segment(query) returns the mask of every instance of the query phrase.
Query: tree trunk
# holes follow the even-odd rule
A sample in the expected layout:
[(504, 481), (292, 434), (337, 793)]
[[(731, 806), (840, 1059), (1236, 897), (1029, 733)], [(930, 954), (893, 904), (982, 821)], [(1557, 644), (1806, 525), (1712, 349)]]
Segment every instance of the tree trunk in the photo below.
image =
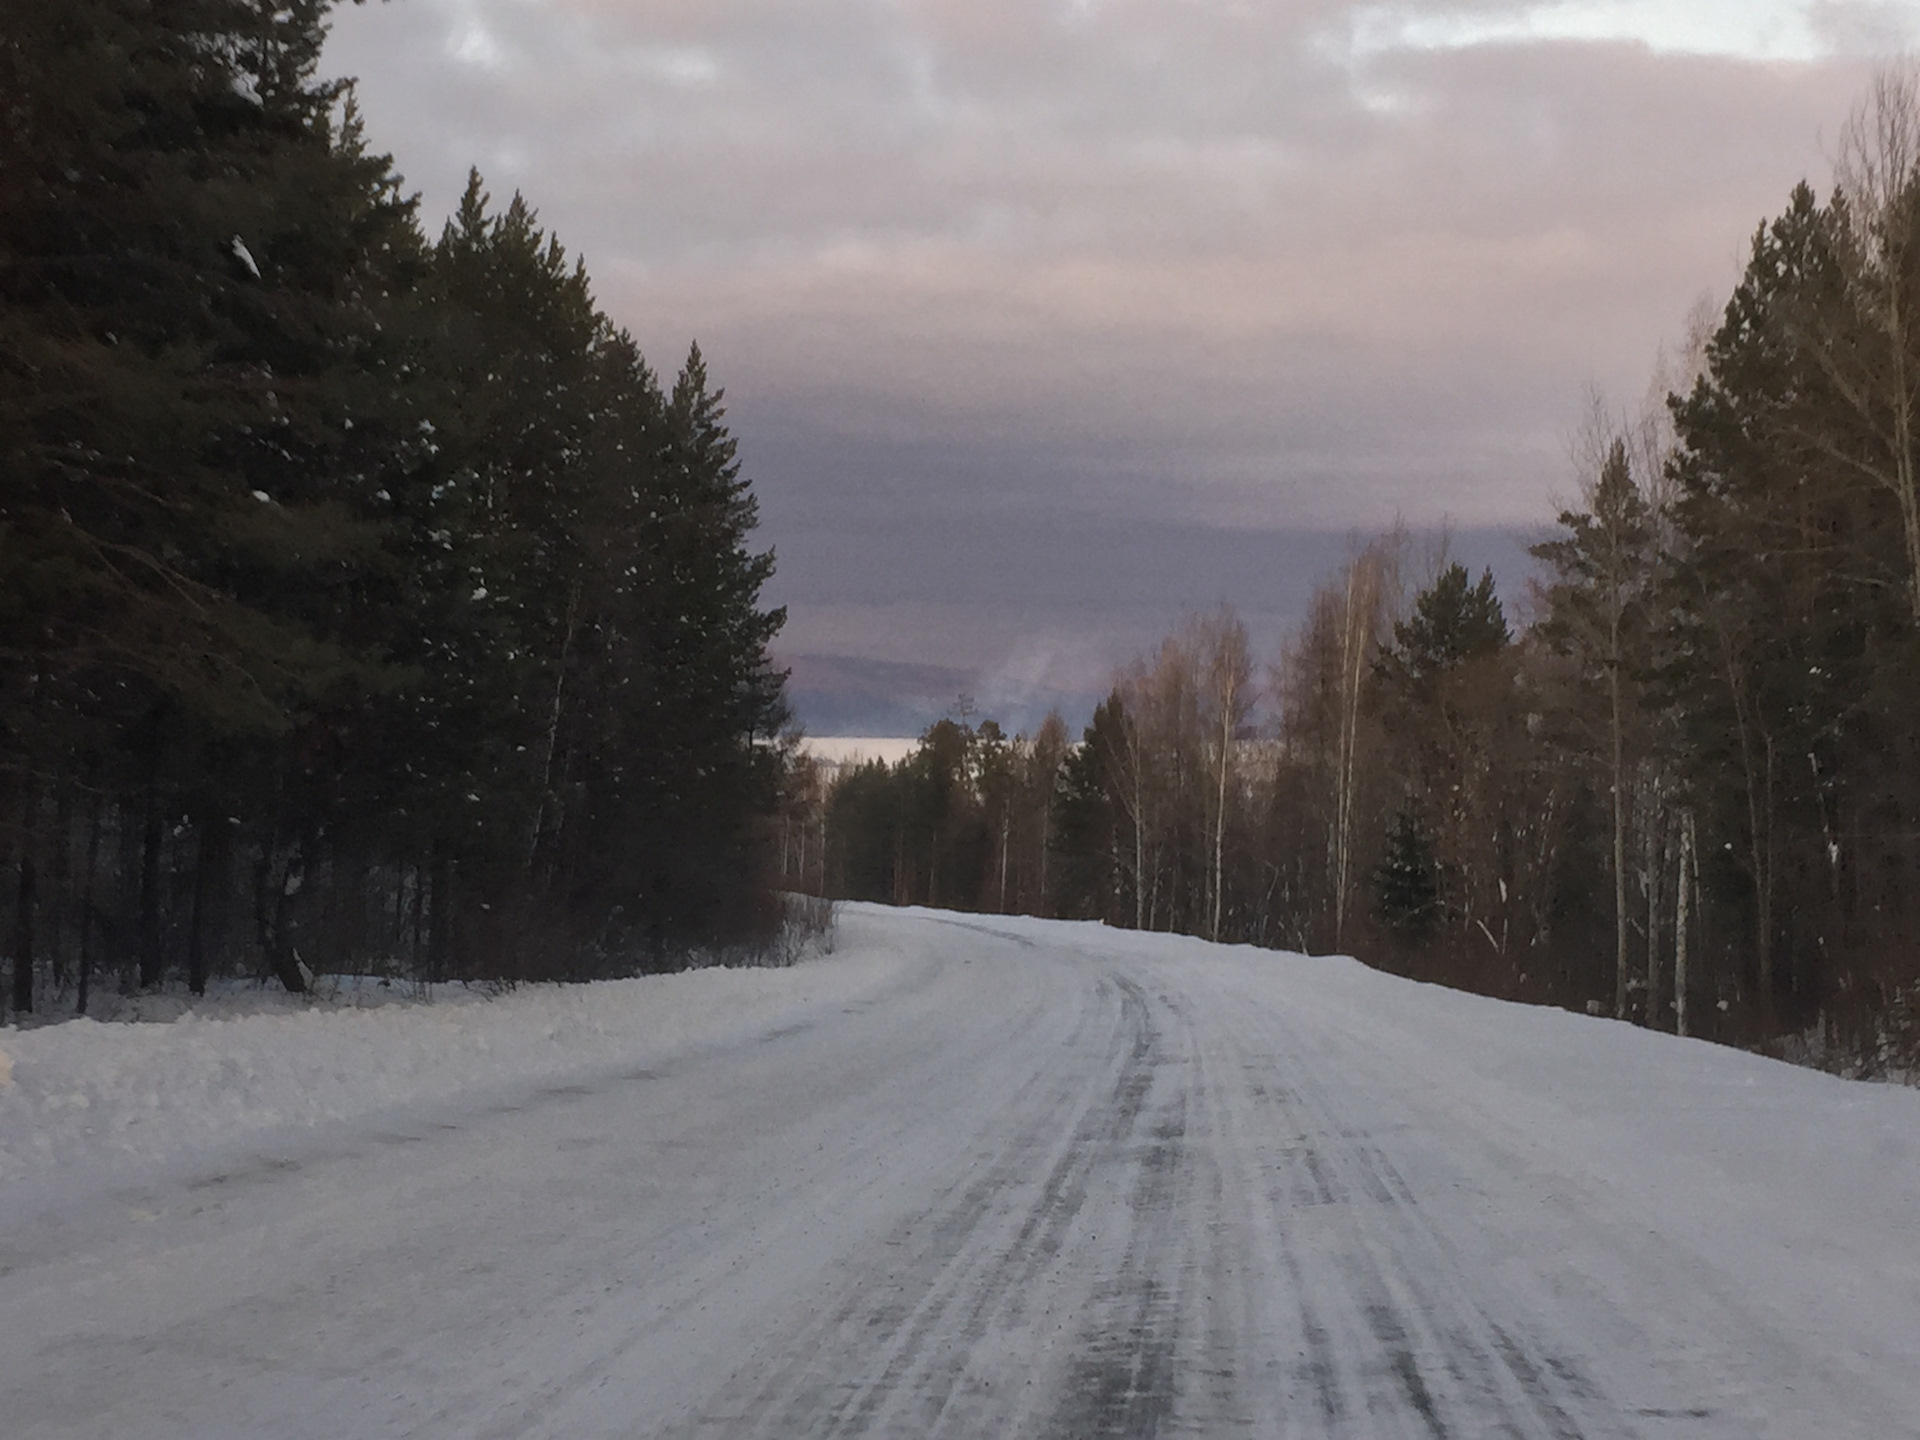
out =
[(1753, 856), (1755, 875), (1756, 941), (1761, 996), (1765, 1019), (1771, 1026), (1775, 1001), (1774, 989), (1775, 983), (1771, 897), (1773, 876), (1774, 746), (1771, 736), (1764, 736), (1764, 766), (1760, 805), (1754, 819)]
[(1343, 947), (1344, 918), (1351, 882), (1350, 870), (1353, 841), (1354, 794), (1360, 693), (1366, 634), (1358, 630), (1361, 612), (1358, 601), (1364, 597), (1369, 617), (1374, 603), (1370, 583), (1362, 594), (1355, 593), (1361, 579), (1359, 563), (1349, 567), (1343, 638), (1340, 717), (1337, 758), (1334, 874), (1334, 949)]
[[(294, 922), (290, 913), (292, 899), (304, 886), (307, 846), (302, 840), (289, 857), (284, 872), (274, 890), (269, 911), (263, 897), (258, 897), (256, 914), (260, 919), (262, 945), (269, 968), (287, 991), (297, 994), (306, 993), (308, 973), (293, 942)], [(261, 860), (265, 878), (272, 879), (271, 848)]]
[(1617, 659), (1610, 669), (1612, 800), (1612, 848), (1616, 930), (1614, 1016), (1620, 1019), (1627, 1019), (1628, 973), (1628, 913), (1625, 865), (1626, 822), (1625, 771), (1619, 668)]
[(1753, 730), (1746, 695), (1736, 670), (1732, 645), (1721, 635), (1730, 694), (1733, 701), (1748, 820), (1748, 851), (1752, 872), (1756, 926), (1755, 945), (1764, 1018), (1770, 1023), (1773, 1004), (1773, 968), (1771, 911), (1774, 741), (1763, 731), (1759, 736), (1765, 755), (1756, 757)]
[(188, 946), (188, 981), (190, 993), (204, 996), (208, 978), (206, 935), (215, 881), (224, 883), (228, 848), (228, 828), (223, 818), (204, 819), (196, 836), (194, 884)]
[(441, 983), (447, 978), (452, 940), (454, 867), (444, 843), (436, 844), (431, 879), (428, 948), (428, 979)]
[(1041, 810), (1040, 849), (1038, 863), (1038, 892), (1036, 913), (1043, 917), (1050, 917), (1052, 913), (1048, 880), (1052, 803), (1051, 778), (1048, 779), (1049, 791)]
[(1661, 942), (1660, 909), (1662, 897), (1660, 885), (1664, 867), (1660, 863), (1659, 840), (1655, 833), (1661, 812), (1657, 791), (1651, 789), (1646, 796), (1642, 818), (1643, 856), (1643, 874), (1647, 895), (1646, 962), (1646, 983), (1647, 991), (1645, 1022), (1649, 1028), (1659, 1028), (1661, 1016)]
[(1692, 810), (1682, 811), (1676, 898), (1675, 963), (1675, 997), (1676, 1033), (1683, 1037), (1688, 1034), (1689, 938), (1694, 856), (1694, 819)]
[[(563, 710), (568, 658), (577, 633), (581, 583), (577, 578), (570, 587), (564, 630), (556, 663), (555, 683), (544, 737), (541, 786), (529, 827), (526, 864), (530, 877), (533, 872), (543, 835), (547, 829), (549, 808), (558, 808), (554, 791), (556, 758)], [(557, 816), (552, 823), (556, 829), (560, 822)]]
[[(13, 952), (11, 1000), (14, 1011), (19, 1014), (32, 1013), (34, 1006), (34, 922), (37, 903), (37, 876), (34, 858), (33, 828), (30, 823), (23, 831), (18, 867), (17, 903)], [(30, 785), (28, 814), (31, 820), (37, 807), (37, 795)]]
[(1227, 783), (1231, 758), (1231, 744), (1236, 687), (1229, 682), (1222, 693), (1222, 719), (1213, 841), (1209, 929), (1208, 938), (1217, 943), (1220, 937), (1223, 908), (1224, 876), (1224, 829), (1226, 814)]
[(1143, 808), (1143, 768), (1136, 735), (1129, 738), (1129, 746), (1132, 753), (1133, 767), (1134, 872), (1135, 930), (1143, 930), (1146, 925), (1146, 883), (1144, 857), (1145, 818)]
[(99, 853), (103, 829), (102, 802), (97, 793), (89, 803), (88, 838), (79, 921), (80, 927), (80, 945), (76, 981), (76, 1014), (85, 1016), (89, 1002), (93, 965), (92, 941), (96, 904), (96, 886)]
[(158, 744), (156, 739), (144, 804), (141, 853), (139, 923), (138, 978), (141, 989), (158, 988), (164, 978), (159, 919), (161, 852), (164, 837), (157, 789)]
[(1889, 312), (1893, 381), (1894, 454), (1896, 495), (1902, 518), (1907, 563), (1910, 614), (1916, 627), (1920, 629), (1920, 485), (1916, 479), (1913, 386), (1908, 374), (1908, 337), (1905, 325), (1906, 308), (1901, 266), (1890, 266)]
[(410, 944), (412, 977), (417, 982), (426, 980), (428, 974), (427, 967), (429, 961), (427, 953), (425, 921), (426, 901), (426, 875), (417, 864), (411, 867), (410, 922)]
[(55, 806), (51, 876), (53, 896), (46, 908), (47, 933), (45, 939), (45, 952), (50, 965), (50, 980), (56, 994), (63, 992), (68, 978), (67, 963), (69, 951), (67, 917), (72, 904), (72, 863), (71, 848), (74, 794), (70, 781), (64, 779), (58, 784)]
[(999, 914), (1007, 914), (1008, 853), (1010, 837), (1010, 804), (1004, 804), (1003, 809), (999, 864)]

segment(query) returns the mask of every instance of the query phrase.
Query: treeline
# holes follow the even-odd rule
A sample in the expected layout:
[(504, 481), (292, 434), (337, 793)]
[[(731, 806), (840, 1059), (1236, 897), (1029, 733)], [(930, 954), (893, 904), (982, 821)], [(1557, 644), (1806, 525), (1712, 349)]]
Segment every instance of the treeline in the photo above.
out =
[(783, 616), (758, 602), (773, 561), (748, 547), (756, 509), (697, 348), (669, 386), (595, 304), (587, 275), (519, 198), (495, 208), (475, 175), (453, 219), (430, 240), (388, 157), (370, 149), (347, 85), (316, 74), (330, 0), (0, 0), (0, 843), (12, 1007), (27, 1011), (55, 991), (84, 1008), (89, 987), (265, 972), (300, 990), (313, 970), (392, 966), (418, 977), (573, 977), (648, 966), (769, 923), (754, 831), (777, 797), (782, 684), (765, 651)]
[(1197, 618), (1121, 677), (1075, 747), (1053, 723), (1032, 740), (1005, 740), (993, 726), (942, 721), (900, 767), (869, 766), (840, 778), (797, 823), (817, 827), (815, 878), (832, 894), (1080, 917), (1290, 948), (1351, 951), (1388, 968), (1502, 995), (1538, 999), (1742, 1043), (1781, 1042), (1868, 1070), (1920, 1061), (1920, 436), (1920, 100), (1910, 75), (1883, 77), (1847, 131), (1835, 187), (1824, 202), (1803, 184), (1755, 237), (1746, 274), (1662, 408), (1593, 438), (1577, 505), (1533, 552), (1542, 567), (1518, 629), (1486, 574), (1418, 563), (1404, 535), (1361, 550), (1321, 592), (1281, 658), (1259, 668), (1230, 613)]

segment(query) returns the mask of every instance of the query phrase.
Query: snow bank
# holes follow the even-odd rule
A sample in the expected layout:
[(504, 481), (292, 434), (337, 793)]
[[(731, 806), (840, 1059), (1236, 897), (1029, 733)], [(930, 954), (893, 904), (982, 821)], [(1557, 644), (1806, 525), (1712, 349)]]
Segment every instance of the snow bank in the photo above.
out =
[[(1512, 1003), (1392, 976), (1344, 956), (1313, 957), (1086, 925), (995, 917), (975, 925), (1038, 942), (1078, 942), (1087, 952), (1156, 962), (1186, 987), (1205, 984), (1239, 996), (1249, 1011), (1283, 1014), (1328, 1053), (1327, 1066), (1348, 1084), (1366, 1076), (1378, 1093), (1397, 1093), (1405, 1107), (1474, 1117), (1477, 1134), (1504, 1136), (1508, 1154), (1617, 1192), (1652, 1225), (1739, 1269), (1760, 1236), (1773, 1246), (1783, 1286), (1806, 1258), (1856, 1241), (1885, 1255), (1859, 1262), (1900, 1274), (1920, 1295), (1920, 1089), (1846, 1079), (1724, 1046), (1552, 1008)], [(1817, 1265), (1798, 1294), (1809, 1309), (1845, 1306), (1823, 1290)]]
[(461, 987), (442, 988), (431, 999), (244, 1013), (188, 1010), (167, 1023), (82, 1020), (30, 1030), (0, 1029), (0, 1182), (83, 1161), (160, 1158), (283, 1126), (309, 1126), (480, 1089), (634, 1065), (652, 1065), (691, 1050), (729, 1043), (885, 988), (907, 963), (895, 955), (870, 949), (780, 969), (717, 969), (573, 986), (528, 986), (493, 998)]

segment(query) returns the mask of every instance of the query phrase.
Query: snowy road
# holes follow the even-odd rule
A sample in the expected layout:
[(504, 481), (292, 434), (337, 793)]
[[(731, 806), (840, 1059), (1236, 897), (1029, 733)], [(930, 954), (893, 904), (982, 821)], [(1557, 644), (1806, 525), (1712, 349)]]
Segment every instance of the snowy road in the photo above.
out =
[(1920, 1435), (1920, 1094), (1855, 1086), (1701, 1045), (1403, 984), (1342, 961), (1311, 961), (1071, 926), (861, 910), (843, 919), (843, 950), (900, 950), (911, 959), (870, 997), (677, 1061), (267, 1138), (90, 1182), (69, 1178), (0, 1189), (0, 1432), (10, 1437), (624, 1437), (818, 1436), (1869, 1437)]

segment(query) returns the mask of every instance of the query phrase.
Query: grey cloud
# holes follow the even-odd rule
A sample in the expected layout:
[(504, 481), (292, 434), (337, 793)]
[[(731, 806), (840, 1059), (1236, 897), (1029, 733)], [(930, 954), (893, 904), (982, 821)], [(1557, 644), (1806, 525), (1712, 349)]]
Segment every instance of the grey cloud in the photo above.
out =
[[(665, 369), (696, 334), (724, 382), (782, 568), (796, 643), (824, 653), (879, 655), (879, 633), (921, 636), (909, 659), (985, 665), (1020, 654), (1023, 605), (1062, 615), (1043, 648), (1062, 676), (1132, 633), (1145, 645), (1177, 597), (1072, 551), (1040, 581), (1026, 564), (975, 567), (976, 585), (929, 600), (915, 585), (962, 521), (1021, 555), (1019, 537), (1097, 523), (1136, 534), (1340, 532), (1406, 517), (1495, 527), (1540, 522), (1567, 484), (1564, 442), (1588, 385), (1636, 397), (1657, 349), (1703, 294), (1719, 299), (1737, 276), (1749, 235), (1799, 178), (1827, 173), (1822, 151), (1863, 83), (1877, 36), (1900, 34), (1906, 10), (1827, 3), (1809, 12), (1836, 58), (1804, 65), (1656, 52), (1632, 41), (1355, 49), (1362, 5), (1131, 1), (1037, 4), (996, 0), (409, 0), (340, 13), (330, 63), (358, 75), (374, 133), (442, 211), (475, 161), (499, 193), (522, 187), (570, 247), (585, 254), (605, 303)], [(890, 627), (833, 599), (840, 554), (826, 534), (904, 554)], [(1196, 561), (1195, 602), (1221, 598), (1283, 614), (1240, 568)]]
[(1811, 23), (1831, 51), (1841, 54), (1870, 57), (1896, 54), (1920, 42), (1920, 17), (1910, 0), (1819, 0), (1809, 7)]

